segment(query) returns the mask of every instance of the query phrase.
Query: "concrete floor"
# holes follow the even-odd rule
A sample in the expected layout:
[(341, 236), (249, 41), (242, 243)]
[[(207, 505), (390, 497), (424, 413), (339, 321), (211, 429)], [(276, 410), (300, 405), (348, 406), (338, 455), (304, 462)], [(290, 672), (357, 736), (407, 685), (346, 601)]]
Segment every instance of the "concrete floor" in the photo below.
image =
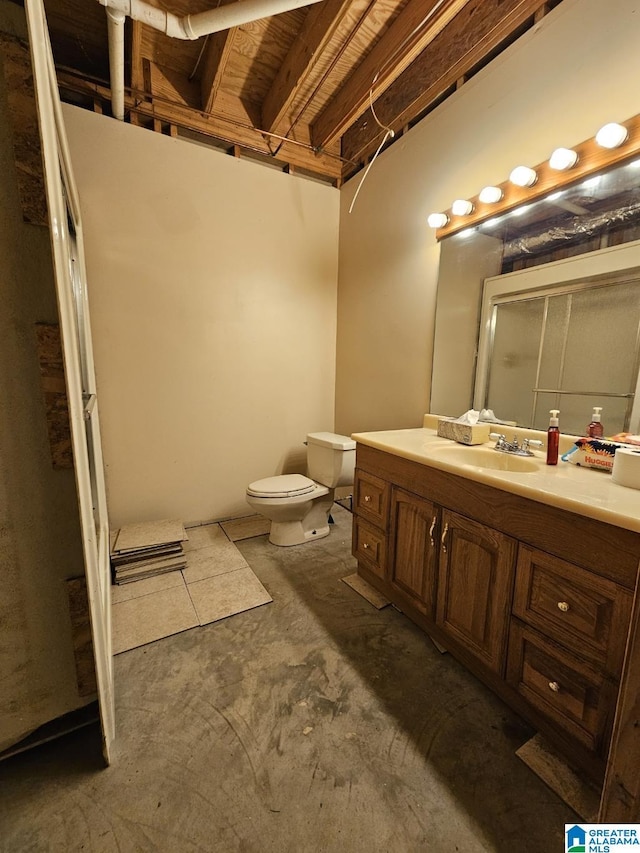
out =
[(293, 549), (272, 547), (264, 536), (236, 543), (275, 602), (125, 653), (115, 658), (118, 737), (114, 765), (102, 770), (96, 729), (88, 728), (0, 764), (0, 850), (9, 852), (60, 851), (189, 853), (193, 851), (306, 853), (342, 851), (469, 853), (484, 851), (543, 853), (562, 850), (564, 825), (578, 819), (514, 754), (531, 733), (526, 725), (450, 657), (437, 652), (427, 637), (390, 606), (378, 612), (339, 579), (355, 571), (350, 552), (351, 515), (337, 506), (331, 536)]

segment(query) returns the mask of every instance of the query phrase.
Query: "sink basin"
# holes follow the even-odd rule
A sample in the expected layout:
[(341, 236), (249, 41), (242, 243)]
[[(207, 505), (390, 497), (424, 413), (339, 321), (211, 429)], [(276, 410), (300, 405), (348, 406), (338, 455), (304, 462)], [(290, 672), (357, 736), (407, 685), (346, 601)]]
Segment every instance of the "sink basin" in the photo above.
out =
[(444, 448), (438, 451), (438, 457), (456, 464), (470, 465), (500, 471), (520, 473), (533, 473), (540, 470), (540, 462), (533, 457), (524, 457), (497, 451), (487, 447), (475, 447), (455, 446)]

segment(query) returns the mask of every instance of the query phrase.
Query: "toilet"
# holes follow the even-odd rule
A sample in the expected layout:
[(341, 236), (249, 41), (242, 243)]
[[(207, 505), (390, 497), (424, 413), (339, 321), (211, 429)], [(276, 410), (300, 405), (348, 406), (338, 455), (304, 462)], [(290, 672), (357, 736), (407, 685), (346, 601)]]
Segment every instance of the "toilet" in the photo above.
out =
[(285, 474), (259, 480), (250, 484), (246, 493), (247, 502), (255, 511), (272, 520), (269, 542), (281, 546), (293, 546), (324, 537), (330, 533), (329, 515), (334, 502), (335, 488), (353, 484), (355, 464), (355, 441), (346, 436), (327, 432), (307, 434), (307, 476), (296, 474)]

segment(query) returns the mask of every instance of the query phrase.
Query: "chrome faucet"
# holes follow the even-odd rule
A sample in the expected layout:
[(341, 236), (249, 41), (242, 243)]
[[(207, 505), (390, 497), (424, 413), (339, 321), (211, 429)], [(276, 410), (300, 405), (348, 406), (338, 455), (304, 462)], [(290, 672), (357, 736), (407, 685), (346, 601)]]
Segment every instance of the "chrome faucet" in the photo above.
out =
[(489, 437), (496, 441), (495, 450), (506, 453), (522, 456), (534, 456), (531, 447), (542, 447), (542, 441), (524, 438), (520, 444), (516, 435), (510, 443), (504, 434), (491, 433)]

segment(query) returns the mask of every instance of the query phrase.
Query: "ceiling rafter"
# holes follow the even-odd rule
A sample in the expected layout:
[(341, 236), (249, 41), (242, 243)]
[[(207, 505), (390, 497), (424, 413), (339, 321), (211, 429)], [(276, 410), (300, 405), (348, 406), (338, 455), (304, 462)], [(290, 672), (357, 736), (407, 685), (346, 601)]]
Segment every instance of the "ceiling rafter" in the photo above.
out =
[[(262, 113), (262, 124), (265, 129), (271, 131), (279, 131), (283, 129), (284, 120), (298, 93), (314, 68), (323, 51), (327, 48), (333, 36), (352, 4), (354, 0), (325, 0), (323, 2), (310, 8), (301, 31), (280, 68), (263, 104)], [(284, 128), (287, 133), (290, 127)]]
[[(465, 7), (433, 40), (419, 56), (374, 103), (375, 112), (380, 122), (398, 132), (433, 103), (462, 78), (513, 36), (528, 21), (539, 20), (538, 13), (549, 5), (537, 0), (471, 0)], [(344, 159), (352, 161), (364, 161), (378, 146), (382, 132), (369, 107), (349, 128), (342, 137), (342, 152)]]
[(313, 123), (311, 135), (313, 145), (320, 149), (342, 135), (347, 129), (367, 108), (371, 100), (377, 99), (396, 79), (470, 0), (440, 0), (431, 4), (432, 18), (425, 20), (431, 13), (425, 10), (424, 0), (410, 0), (384, 36), (364, 59)]
[(203, 69), (201, 77), (201, 100), (204, 113), (213, 113), (216, 98), (220, 90), (228, 62), (232, 52), (234, 39), (237, 32), (236, 27), (232, 29), (212, 34), (208, 37), (204, 53)]

